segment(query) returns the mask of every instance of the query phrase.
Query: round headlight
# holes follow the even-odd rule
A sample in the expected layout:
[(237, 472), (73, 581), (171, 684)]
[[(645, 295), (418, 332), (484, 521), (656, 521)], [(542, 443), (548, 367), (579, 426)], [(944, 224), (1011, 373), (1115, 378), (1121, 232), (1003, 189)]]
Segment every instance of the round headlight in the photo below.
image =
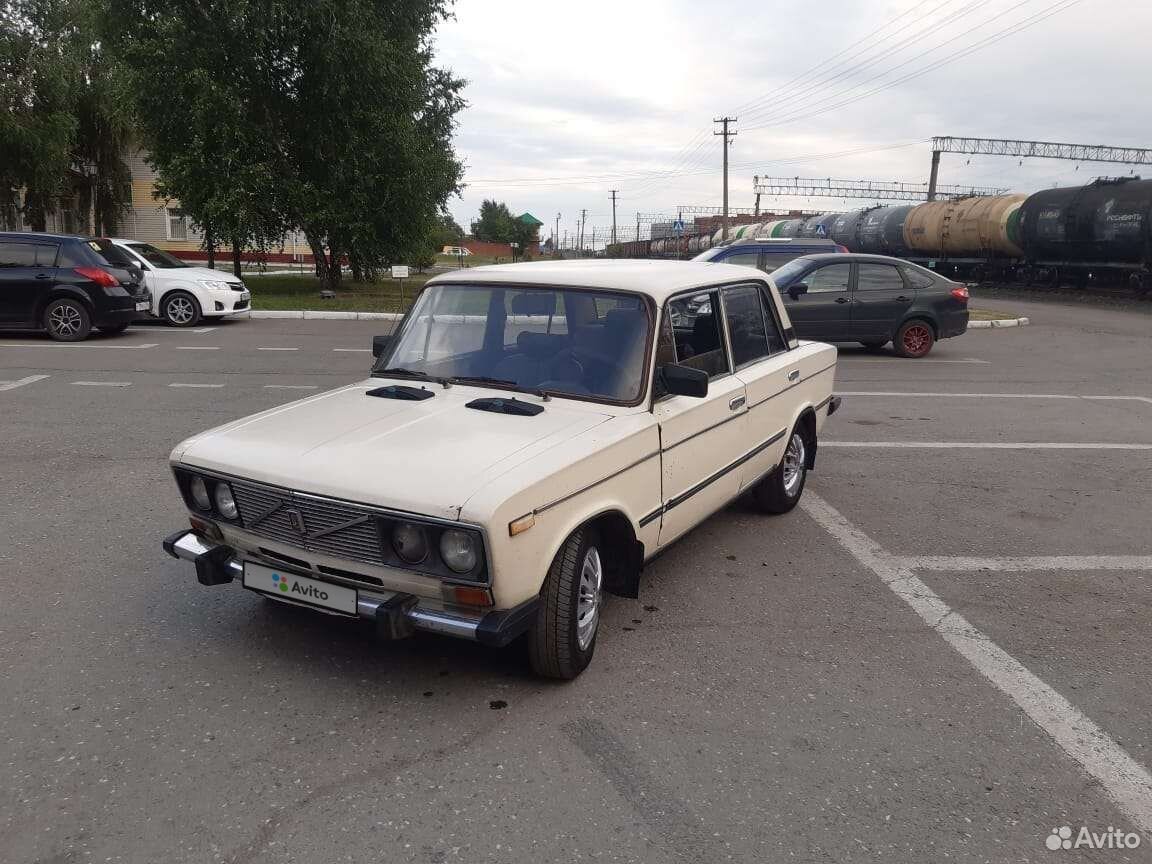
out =
[(221, 482), (216, 485), (214, 492), (214, 498), (217, 510), (225, 519), (234, 520), (238, 517), (238, 509), (231, 490), (227, 483)]
[(394, 529), (392, 535), (392, 545), (398, 556), (405, 562), (411, 564), (419, 564), (427, 558), (428, 552), (428, 541), (427, 534), (424, 528), (418, 525), (410, 523), (398, 523)]
[(465, 573), (475, 568), (478, 560), (478, 545), (475, 535), (462, 531), (451, 529), (443, 533), (440, 540), (440, 555), (449, 568), (458, 573)]
[(211, 500), (204, 479), (199, 476), (194, 476), (190, 482), (189, 489), (192, 498), (197, 507), (203, 510), (211, 510)]

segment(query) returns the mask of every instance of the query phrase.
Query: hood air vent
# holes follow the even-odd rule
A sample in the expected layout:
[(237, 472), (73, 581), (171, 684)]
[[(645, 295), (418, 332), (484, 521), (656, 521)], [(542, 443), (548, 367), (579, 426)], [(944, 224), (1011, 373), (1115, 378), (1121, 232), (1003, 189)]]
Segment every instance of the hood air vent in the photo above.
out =
[(410, 401), (421, 401), (433, 397), (434, 393), (424, 388), (419, 388), (403, 385), (389, 385), (366, 391), (366, 395), (374, 397)]
[(543, 406), (514, 399), (490, 398), (479, 398), (466, 403), (466, 407), (478, 410), (517, 416), (534, 416), (543, 412)]

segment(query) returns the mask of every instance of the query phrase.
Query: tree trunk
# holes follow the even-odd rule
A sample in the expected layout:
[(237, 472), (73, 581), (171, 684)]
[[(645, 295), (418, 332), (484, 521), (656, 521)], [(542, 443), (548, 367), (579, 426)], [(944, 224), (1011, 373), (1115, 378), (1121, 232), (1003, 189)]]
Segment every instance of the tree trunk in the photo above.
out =
[(205, 225), (204, 242), (207, 255), (207, 265), (209, 269), (215, 269), (215, 242), (213, 230), (211, 224)]
[(236, 278), (240, 279), (242, 275), (241, 262), (241, 246), (238, 239), (234, 237), (232, 241), (232, 255), (233, 271)]
[(24, 209), (26, 221), (33, 232), (46, 232), (47, 202), (48, 196), (36, 190), (28, 189), (25, 194)]

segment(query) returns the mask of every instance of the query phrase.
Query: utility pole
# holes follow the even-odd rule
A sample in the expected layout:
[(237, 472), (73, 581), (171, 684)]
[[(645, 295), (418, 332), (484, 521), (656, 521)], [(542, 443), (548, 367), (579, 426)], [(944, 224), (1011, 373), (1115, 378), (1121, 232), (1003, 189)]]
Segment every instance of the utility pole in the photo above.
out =
[(755, 197), (754, 218), (759, 218), (761, 194), (758, 189), (759, 183), (759, 175), (754, 175), (754, 188), (757, 189)]
[(616, 244), (617, 242), (616, 207), (618, 190), (611, 190), (612, 212), (612, 243)]
[(927, 201), (934, 201), (936, 196), (938, 175), (941, 153), (940, 149), (934, 149), (932, 153), (929, 184), (927, 195)]
[(723, 204), (722, 227), (722, 239), (726, 240), (728, 236), (728, 174), (729, 156), (728, 152), (730, 139), (736, 136), (737, 132), (729, 131), (730, 124), (737, 122), (737, 118), (725, 116), (721, 118), (715, 118), (714, 123), (722, 124), (722, 131), (714, 132), (714, 136), (721, 136), (723, 140)]
[(586, 219), (587, 210), (582, 208), (581, 213), (579, 236), (579, 241), (578, 255), (582, 257), (584, 247), (583, 242), (584, 230)]
[(559, 257), (559, 223), (562, 215), (558, 212), (556, 216), (554, 238), (553, 242), (554, 248), (554, 257)]

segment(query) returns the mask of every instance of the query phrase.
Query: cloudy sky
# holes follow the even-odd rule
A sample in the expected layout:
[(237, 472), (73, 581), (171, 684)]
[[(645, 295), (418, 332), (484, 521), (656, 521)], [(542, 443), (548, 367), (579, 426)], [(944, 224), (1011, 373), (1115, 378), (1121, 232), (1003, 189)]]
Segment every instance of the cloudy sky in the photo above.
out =
[[(926, 182), (932, 135), (978, 136), (1152, 147), (1147, 48), (1152, 26), (1152, 2), (1135, 0), (823, 0), (818, 4), (716, 0), (585, 0), (581, 3), (457, 0), (455, 19), (441, 26), (437, 42), (439, 61), (469, 81), (455, 144), (467, 165), (467, 190), (450, 207), (465, 229), (484, 198), (494, 197), (546, 221), (546, 237), (559, 212), (561, 232), (574, 232), (581, 208), (588, 209), (587, 230), (611, 225), (610, 189), (619, 189), (618, 222), (635, 233), (636, 214), (674, 213), (678, 205), (718, 205), (721, 200), (721, 139), (712, 135), (714, 116), (735, 115), (738, 134), (731, 147), (731, 207), (751, 207), (753, 175)], [(1074, 185), (1104, 174), (1128, 174), (1126, 166), (944, 154), (940, 182), (1031, 190), (1053, 185)], [(828, 198), (765, 198), (761, 206), (843, 211), (870, 202)]]

